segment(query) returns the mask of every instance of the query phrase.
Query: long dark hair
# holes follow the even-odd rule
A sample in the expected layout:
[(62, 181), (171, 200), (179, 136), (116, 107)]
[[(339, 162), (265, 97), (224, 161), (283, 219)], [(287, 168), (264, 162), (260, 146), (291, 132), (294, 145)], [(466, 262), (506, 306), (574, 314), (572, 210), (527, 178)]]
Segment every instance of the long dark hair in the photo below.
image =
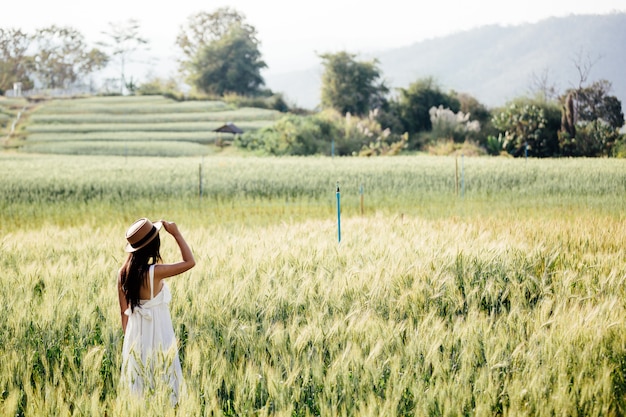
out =
[(149, 267), (154, 264), (158, 263), (162, 261), (160, 253), (160, 239), (158, 233), (155, 238), (144, 247), (134, 252), (130, 253), (120, 272), (122, 289), (125, 295), (126, 301), (131, 307), (131, 311), (134, 311), (134, 308), (139, 305), (140, 297), (140, 289), (142, 285), (146, 284), (148, 277)]

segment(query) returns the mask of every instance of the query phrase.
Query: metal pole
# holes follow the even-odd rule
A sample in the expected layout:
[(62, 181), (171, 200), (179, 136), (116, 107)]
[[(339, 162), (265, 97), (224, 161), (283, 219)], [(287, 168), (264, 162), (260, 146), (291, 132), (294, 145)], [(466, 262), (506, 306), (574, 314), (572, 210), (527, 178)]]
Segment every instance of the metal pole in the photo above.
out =
[(337, 214), (338, 234), (338, 243), (340, 243), (341, 239), (341, 220), (340, 199), (340, 193), (339, 182), (337, 182), (336, 190), (337, 208)]
[(364, 188), (363, 184), (361, 184), (360, 189), (360, 203), (361, 215), (364, 215)]
[(528, 154), (528, 144), (529, 143), (525, 142), (525, 159), (527, 162)]

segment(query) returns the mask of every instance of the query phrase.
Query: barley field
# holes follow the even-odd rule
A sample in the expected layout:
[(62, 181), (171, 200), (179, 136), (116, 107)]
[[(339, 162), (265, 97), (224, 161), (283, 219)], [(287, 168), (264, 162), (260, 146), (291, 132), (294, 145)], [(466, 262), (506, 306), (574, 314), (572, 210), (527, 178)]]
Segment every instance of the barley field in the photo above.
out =
[[(109, 416), (147, 415), (280, 416), (615, 416), (626, 413), (626, 226), (625, 222), (626, 166), (620, 160), (520, 160), (493, 158), (400, 157), (365, 159), (358, 158), (148, 157), (38, 155), (0, 152), (0, 408), (2, 415)], [(131, 222), (142, 216), (175, 220), (195, 253), (197, 267), (169, 281), (172, 294), (171, 310), (187, 388), (178, 408), (170, 408), (165, 393), (158, 392), (145, 401), (132, 400), (118, 391), (122, 338), (115, 275), (124, 258), (124, 232)], [(162, 232), (162, 253), (165, 261), (178, 259), (174, 241)], [(337, 242), (336, 182), (341, 189), (341, 243)]]

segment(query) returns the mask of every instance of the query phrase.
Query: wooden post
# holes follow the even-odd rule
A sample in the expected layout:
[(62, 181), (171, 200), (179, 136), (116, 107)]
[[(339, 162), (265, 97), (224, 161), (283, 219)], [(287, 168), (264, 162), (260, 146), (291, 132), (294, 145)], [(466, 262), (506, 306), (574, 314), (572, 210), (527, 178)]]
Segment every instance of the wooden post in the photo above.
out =
[(202, 163), (200, 163), (199, 166), (199, 177), (198, 188), (199, 198), (202, 198), (203, 191), (202, 186)]
[(461, 175), (461, 197), (464, 198), (465, 188), (465, 184), (464, 165), (464, 156), (462, 153)]
[(459, 186), (458, 166), (458, 155), (455, 159), (455, 195), (458, 196)]

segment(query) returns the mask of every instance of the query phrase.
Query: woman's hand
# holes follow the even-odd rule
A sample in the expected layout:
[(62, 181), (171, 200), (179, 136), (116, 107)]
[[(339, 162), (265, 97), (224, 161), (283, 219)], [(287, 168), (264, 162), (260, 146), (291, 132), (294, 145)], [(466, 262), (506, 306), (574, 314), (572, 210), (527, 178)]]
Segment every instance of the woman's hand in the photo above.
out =
[(165, 230), (174, 237), (179, 247), (181, 253), (182, 261), (171, 264), (160, 264), (155, 269), (155, 277), (161, 279), (180, 274), (190, 269), (195, 266), (195, 261), (192, 252), (175, 223), (162, 220), (160, 220)]
[(180, 233), (176, 224), (176, 223), (163, 220), (161, 220), (163, 227), (169, 234), (174, 235), (172, 236), (180, 235)]

